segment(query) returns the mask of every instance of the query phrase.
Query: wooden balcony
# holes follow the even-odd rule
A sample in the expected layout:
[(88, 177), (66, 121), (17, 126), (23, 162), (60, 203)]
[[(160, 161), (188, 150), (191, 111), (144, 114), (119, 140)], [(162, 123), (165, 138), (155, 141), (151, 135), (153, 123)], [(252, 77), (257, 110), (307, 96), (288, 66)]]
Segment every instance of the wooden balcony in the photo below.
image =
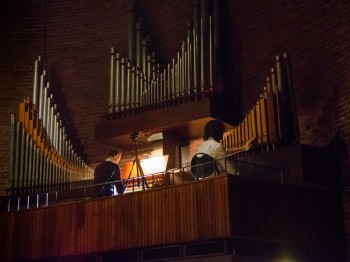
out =
[[(345, 249), (339, 192), (333, 189), (300, 187), (293, 185), (283, 185), (245, 179), (238, 176), (223, 175), (181, 185), (175, 185), (147, 190), (114, 197), (99, 198), (25, 211), (0, 214), (0, 252), (3, 261), (13, 261), (35, 259), (45, 259), (70, 256), (78, 256), (101, 253), (172, 245), (222, 239), (235, 239), (236, 256), (240, 251), (240, 242), (256, 240), (272, 245), (276, 243), (285, 243), (301, 246), (305, 249), (318, 247), (322, 251), (326, 250), (341, 254)], [(254, 246), (257, 250), (262, 247)]]

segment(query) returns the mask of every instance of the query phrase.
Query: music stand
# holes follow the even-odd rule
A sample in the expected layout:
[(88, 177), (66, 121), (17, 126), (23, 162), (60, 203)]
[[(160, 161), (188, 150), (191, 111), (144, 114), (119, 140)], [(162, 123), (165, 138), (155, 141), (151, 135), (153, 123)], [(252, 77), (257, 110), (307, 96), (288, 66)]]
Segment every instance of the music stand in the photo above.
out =
[[(133, 161), (132, 165), (128, 178), (127, 183), (128, 183), (135, 165), (136, 169), (136, 176), (138, 180), (140, 176), (141, 177), (142, 189), (145, 190), (145, 186), (148, 190), (149, 188), (149, 186), (145, 177), (140, 163), (140, 159), (138, 158), (137, 145), (137, 140), (139, 136), (139, 133), (137, 132), (133, 132), (135, 133), (131, 133), (130, 136), (131, 139), (134, 144), (135, 154), (135, 158)], [(126, 184), (126, 186), (125, 189), (127, 186)]]

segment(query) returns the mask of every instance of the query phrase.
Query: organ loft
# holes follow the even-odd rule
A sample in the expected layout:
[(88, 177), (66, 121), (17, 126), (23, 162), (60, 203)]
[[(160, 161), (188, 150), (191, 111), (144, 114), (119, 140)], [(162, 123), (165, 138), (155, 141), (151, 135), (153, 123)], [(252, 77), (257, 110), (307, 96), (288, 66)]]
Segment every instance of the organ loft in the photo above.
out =
[[(339, 136), (330, 137), (336, 128), (325, 115), (324, 136), (317, 136), (315, 126), (313, 139), (308, 140), (312, 117), (308, 105), (297, 100), (308, 95), (304, 84), (326, 76), (311, 70), (309, 77), (300, 49), (316, 48), (311, 41), (302, 46), (303, 39), (299, 34), (289, 39), (293, 26), (302, 26), (303, 20), (295, 11), (310, 7), (266, 3), (262, 10), (285, 10), (280, 23), (274, 23), (271, 30), (264, 27), (273, 16), (260, 14), (267, 22), (241, 22), (249, 12), (260, 10), (256, 4), (243, 4), (227, 1), (196, 0), (192, 1), (122, 1), (94, 3), (78, 1), (79, 15), (69, 3), (61, 5), (44, 0), (41, 4), (25, 3), (11, 9), (19, 11), (22, 5), (38, 14), (37, 20), (28, 15), (43, 30), (37, 36), (45, 46), (34, 49), (43, 54), (25, 56), (26, 64), (30, 63), (30, 88), (9, 108), (6, 146), (8, 178), (0, 199), (0, 259), (4, 261), (287, 261), (346, 261), (346, 223), (343, 196), (346, 185), (342, 184), (346, 160), (339, 150)], [(96, 182), (94, 171), (111, 148), (123, 153), (118, 167), (120, 178)], [(216, 143), (226, 154), (222, 157), (201, 151), (208, 122), (218, 120), (224, 126), (223, 135)], [(100, 196), (95, 189), (118, 185), (123, 185), (123, 193)], [(267, 40), (254, 41), (255, 27), (267, 34), (276, 34)], [(315, 93), (308, 103), (313, 104), (312, 112), (328, 110), (318, 107), (318, 99)], [(95, 32), (91, 38), (79, 37), (87, 29)], [(297, 25), (288, 20), (287, 12), (299, 19)], [(4, 17), (4, 24), (10, 23), (16, 15)], [(332, 115), (343, 111), (331, 105)], [(73, 21), (69, 27), (62, 26), (69, 18)], [(328, 145), (317, 146), (329, 138)], [(227, 153), (244, 147), (236, 154)], [(91, 23), (90, 17), (102, 22)], [(74, 52), (83, 54), (79, 60)]]

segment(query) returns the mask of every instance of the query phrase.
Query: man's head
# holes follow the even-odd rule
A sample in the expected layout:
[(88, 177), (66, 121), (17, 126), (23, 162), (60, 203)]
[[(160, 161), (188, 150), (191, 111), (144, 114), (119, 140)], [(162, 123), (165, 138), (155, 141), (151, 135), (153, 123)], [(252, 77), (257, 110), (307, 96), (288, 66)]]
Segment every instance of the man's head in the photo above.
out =
[(113, 161), (114, 163), (119, 164), (122, 154), (118, 149), (115, 149), (111, 150), (108, 152), (107, 159), (109, 159)]

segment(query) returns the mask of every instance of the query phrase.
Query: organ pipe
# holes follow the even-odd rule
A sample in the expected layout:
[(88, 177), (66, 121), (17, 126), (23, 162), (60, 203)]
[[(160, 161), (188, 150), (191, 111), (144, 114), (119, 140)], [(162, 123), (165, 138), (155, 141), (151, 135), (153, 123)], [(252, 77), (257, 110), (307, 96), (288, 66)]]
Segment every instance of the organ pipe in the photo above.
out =
[[(26, 98), (20, 104), (17, 124), (15, 115), (11, 115), (10, 167), (10, 171), (12, 183), (11, 193), (16, 195), (42, 192), (44, 190), (50, 190), (65, 187), (57, 184), (63, 181), (67, 183), (75, 182), (69, 179), (63, 180), (64, 173), (76, 172), (75, 180), (90, 179), (93, 177), (93, 170), (87, 167), (80, 157), (76, 153), (67, 137), (66, 131), (54, 100), (53, 94), (50, 93), (49, 84), (46, 80), (46, 75), (45, 70), (41, 71), (39, 60), (36, 60), (34, 70), (33, 99)], [(37, 82), (40, 78), (40, 84)]]
[(111, 49), (110, 58), (110, 76), (109, 101), (109, 113), (111, 113), (114, 111), (115, 107), (115, 91), (116, 93), (115, 84), (115, 54), (113, 46)]
[(232, 130), (228, 130), (221, 143), (228, 148), (237, 147), (242, 146), (250, 137), (255, 137), (257, 145), (262, 150), (272, 150), (280, 146), (291, 144), (299, 143), (299, 130), (297, 122), (291, 120), (297, 116), (295, 109), (292, 104), (290, 98), (293, 94), (293, 88), (290, 73), (290, 62), (287, 54), (283, 54), (287, 61), (281, 63), (279, 56), (276, 57), (275, 66), (270, 70), (270, 74), (266, 79), (268, 85), (264, 87), (262, 92), (253, 107), (246, 115), (239, 124), (235, 126)]
[(157, 63), (155, 53), (152, 49), (150, 35), (145, 35), (142, 31), (142, 18), (135, 17), (135, 11), (134, 1), (130, 1), (127, 11), (128, 19), (128, 48), (129, 52), (127, 57), (112, 50), (111, 55), (111, 66), (108, 113), (113, 114), (122, 115), (127, 112), (127, 115), (139, 112), (142, 110), (149, 110), (174, 104), (191, 101), (190, 97), (203, 98), (215, 91), (214, 85), (215, 75), (215, 67), (217, 64), (215, 52), (218, 46), (216, 36), (218, 29), (218, 18), (212, 16), (218, 13), (218, 8), (216, 3), (206, 0), (194, 0), (193, 5), (194, 12), (193, 23), (186, 22), (186, 33), (176, 56), (171, 59), (168, 63), (163, 63), (163, 68)]

